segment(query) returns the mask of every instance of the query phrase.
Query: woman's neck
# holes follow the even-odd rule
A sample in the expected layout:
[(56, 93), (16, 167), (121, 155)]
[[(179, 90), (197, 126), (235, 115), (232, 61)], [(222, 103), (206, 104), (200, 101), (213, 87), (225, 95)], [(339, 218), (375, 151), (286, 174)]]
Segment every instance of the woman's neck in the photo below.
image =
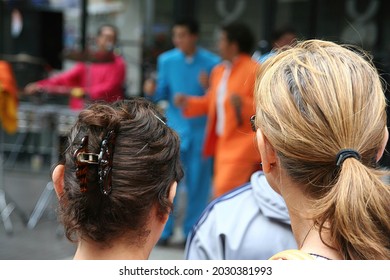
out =
[(82, 240), (78, 244), (78, 246), (74, 258), (76, 260), (130, 260), (144, 260), (148, 259), (153, 247), (148, 240), (141, 246), (134, 244), (135, 245), (130, 244), (124, 240), (120, 240), (112, 242), (110, 246), (106, 246), (102, 247), (101, 244), (92, 241)]
[[(311, 253), (335, 260), (342, 260), (343, 258), (341, 254), (340, 254), (338, 250), (334, 249), (335, 245), (330, 242), (329, 232), (324, 230), (321, 233), (321, 237), (319, 231), (313, 226), (308, 232), (303, 241), (300, 245), (300, 249), (305, 252)], [(325, 241), (329, 246), (324, 243)]]
[(326, 229), (322, 229), (321, 236), (317, 227), (314, 226), (314, 222), (310, 217), (311, 204), (304, 194), (303, 187), (290, 182), (283, 182), (283, 188), (281, 192), (288, 208), (291, 221), (292, 230), (299, 249), (306, 252), (320, 255), (332, 259), (342, 259), (342, 257), (338, 251), (331, 247), (335, 247), (331, 240), (329, 233)]
[(190, 57), (194, 56), (197, 50), (196, 44), (195, 46), (189, 47), (188, 49), (184, 50), (182, 50), (182, 51), (186, 57)]

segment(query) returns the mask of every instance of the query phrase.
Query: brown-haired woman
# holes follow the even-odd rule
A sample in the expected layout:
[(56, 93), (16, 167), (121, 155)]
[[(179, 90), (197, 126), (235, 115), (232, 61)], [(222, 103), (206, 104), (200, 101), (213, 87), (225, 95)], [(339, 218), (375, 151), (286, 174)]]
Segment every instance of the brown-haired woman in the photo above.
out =
[(182, 177), (183, 173), (179, 157), (179, 138), (173, 130), (166, 126), (164, 118), (152, 103), (142, 98), (134, 98), (112, 104), (94, 104), (80, 112), (77, 122), (69, 133), (68, 146), (64, 154), (64, 163), (57, 166), (53, 173), (53, 181), (60, 201), (59, 214), (68, 239), (79, 244), (74, 259), (147, 259), (151, 251), (158, 240), (171, 210), (177, 184)]
[(388, 139), (388, 131), (386, 125), (386, 103), (379, 75), (365, 54), (330, 42), (315, 40), (309, 40), (282, 52), (265, 63), (256, 86), (256, 115), (255, 124), (258, 145), (262, 160), (263, 169), (271, 186), (284, 197), (291, 217), (292, 228), (299, 248), (317, 258), (334, 259), (390, 259), (390, 187), (381, 180), (389, 172), (377, 169), (377, 162), (381, 157)]

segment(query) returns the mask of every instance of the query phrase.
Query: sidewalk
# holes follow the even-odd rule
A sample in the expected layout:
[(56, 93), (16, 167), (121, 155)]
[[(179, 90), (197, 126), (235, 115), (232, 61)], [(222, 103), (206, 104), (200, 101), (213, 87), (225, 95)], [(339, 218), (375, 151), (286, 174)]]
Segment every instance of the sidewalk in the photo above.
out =
[[(12, 222), (13, 230), (11, 234), (7, 233), (1, 220), (0, 223), (0, 260), (52, 260), (71, 259), (75, 250), (75, 245), (71, 244), (63, 234), (62, 229), (56, 219), (55, 210), (57, 206), (56, 198), (53, 192), (49, 203), (35, 227), (31, 229), (27, 228), (25, 220), (28, 220), (40, 196), (50, 179), (50, 167), (45, 166), (39, 171), (33, 172), (28, 168), (4, 168), (4, 178), (0, 178), (0, 184), (4, 183), (4, 187), (7, 197), (7, 202), (14, 202), (20, 211), (13, 211), (10, 217)], [(176, 245), (171, 247), (156, 247), (151, 254), (150, 259), (167, 259), (171, 260), (178, 259), (183, 259), (184, 254), (184, 250)], [(174, 240), (182, 238), (179, 233), (174, 235)], [(20, 167), (20, 163), (15, 166)]]

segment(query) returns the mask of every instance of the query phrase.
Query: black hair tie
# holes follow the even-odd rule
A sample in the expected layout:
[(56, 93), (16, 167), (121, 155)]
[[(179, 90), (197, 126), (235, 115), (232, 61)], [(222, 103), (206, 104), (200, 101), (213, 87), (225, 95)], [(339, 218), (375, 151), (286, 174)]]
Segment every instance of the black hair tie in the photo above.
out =
[(347, 158), (351, 158), (352, 157), (358, 160), (362, 159), (361, 158), (361, 155), (356, 150), (350, 149), (341, 149), (336, 156), (336, 166), (340, 167)]

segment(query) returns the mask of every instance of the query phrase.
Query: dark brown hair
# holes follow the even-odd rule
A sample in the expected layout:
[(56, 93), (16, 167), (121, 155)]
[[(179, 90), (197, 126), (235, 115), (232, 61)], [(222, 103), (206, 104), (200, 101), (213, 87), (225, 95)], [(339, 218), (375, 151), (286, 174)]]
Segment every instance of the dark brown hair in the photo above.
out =
[(232, 43), (234, 42), (237, 43), (240, 53), (252, 54), (253, 49), (255, 41), (255, 38), (251, 29), (245, 24), (240, 22), (236, 22), (234, 23), (226, 24), (221, 27), (221, 30), (225, 32), (227, 37), (228, 41)]
[[(179, 182), (183, 176), (183, 172), (179, 157), (179, 139), (176, 133), (163, 122), (164, 118), (150, 101), (136, 97), (109, 105), (97, 103), (80, 112), (78, 119), (69, 134), (67, 150), (64, 152), (65, 164), (64, 193), (60, 199), (59, 217), (64, 225), (67, 238), (73, 242), (79, 238), (88, 239), (108, 245), (112, 239), (128, 235), (130, 241), (138, 243), (148, 234), (146, 227), (152, 208), (157, 205), (158, 215), (168, 214), (172, 209), (172, 204), (168, 199), (170, 187), (174, 181)], [(116, 136), (114, 147), (112, 170), (112, 190), (108, 195), (104, 195), (99, 188), (98, 166), (89, 164), (87, 174), (87, 192), (81, 192), (80, 183), (76, 176), (76, 163), (74, 157), (74, 153), (78, 148), (83, 137), (88, 136), (88, 152), (99, 154), (102, 141), (105, 136), (112, 129)]]

